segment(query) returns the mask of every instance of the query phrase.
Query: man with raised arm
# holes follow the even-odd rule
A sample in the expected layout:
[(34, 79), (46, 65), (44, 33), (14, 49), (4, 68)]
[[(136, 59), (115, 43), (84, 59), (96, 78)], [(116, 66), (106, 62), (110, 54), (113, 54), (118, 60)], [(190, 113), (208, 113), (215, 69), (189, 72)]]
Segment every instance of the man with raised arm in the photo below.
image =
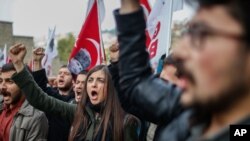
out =
[(167, 84), (157, 78), (153, 77), (150, 66), (149, 59), (145, 44), (145, 30), (146, 26), (143, 11), (139, 4), (139, 0), (121, 0), (121, 8), (114, 12), (116, 20), (118, 37), (120, 48), (119, 68), (120, 82), (120, 88), (123, 93), (119, 95), (122, 104), (125, 110), (147, 120), (158, 124), (158, 128), (155, 135), (154, 141), (193, 141), (197, 140), (206, 141), (228, 141), (230, 136), (229, 127), (232, 124), (250, 124), (250, 57), (250, 17), (249, 13), (250, 7), (249, 1), (245, 0), (193, 0), (198, 6), (196, 13), (190, 23), (178, 46), (174, 51), (174, 58), (183, 63), (181, 75), (181, 82), (179, 85), (182, 90), (182, 93), (175, 85)]
[[(33, 50), (33, 70), (32, 74), (36, 82), (43, 91), (49, 95), (55, 98), (69, 103), (73, 100), (74, 100), (75, 95), (73, 89), (73, 76), (69, 70), (66, 65), (62, 66), (59, 70), (58, 74), (55, 81), (57, 81), (57, 88), (53, 88), (49, 86), (48, 85), (48, 80), (45, 69), (43, 68), (42, 67), (42, 60), (44, 56), (44, 49), (39, 47)], [(64, 119), (58, 116), (52, 115), (50, 113), (46, 113), (49, 123), (50, 127), (49, 125), (48, 141), (67, 141), (70, 129), (70, 123)]]

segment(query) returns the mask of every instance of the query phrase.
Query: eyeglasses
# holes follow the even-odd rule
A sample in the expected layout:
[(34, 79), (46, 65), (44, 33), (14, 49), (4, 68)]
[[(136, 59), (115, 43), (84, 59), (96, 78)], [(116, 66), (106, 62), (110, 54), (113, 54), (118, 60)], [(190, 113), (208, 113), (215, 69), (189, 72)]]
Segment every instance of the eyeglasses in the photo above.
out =
[(209, 37), (222, 37), (231, 39), (240, 41), (244, 41), (245, 40), (245, 36), (231, 33), (229, 33), (222, 31), (216, 30), (202, 23), (194, 23), (190, 25), (182, 32), (182, 36), (188, 35), (191, 39), (192, 46), (198, 49), (202, 49), (203, 48), (203, 44), (205, 40)]

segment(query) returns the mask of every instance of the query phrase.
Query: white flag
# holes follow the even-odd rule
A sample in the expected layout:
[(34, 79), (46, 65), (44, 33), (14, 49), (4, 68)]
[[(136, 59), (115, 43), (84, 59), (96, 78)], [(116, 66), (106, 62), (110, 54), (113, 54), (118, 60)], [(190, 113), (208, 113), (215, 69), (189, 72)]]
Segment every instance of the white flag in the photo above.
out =
[(0, 67), (1, 67), (5, 64), (7, 63), (7, 46), (6, 43), (2, 51), (0, 48)]
[(183, 7), (183, 0), (157, 0), (155, 3), (153, 8), (148, 18), (147, 25), (147, 29), (149, 33), (151, 40), (148, 50), (150, 55), (152, 67), (155, 68), (157, 67), (159, 59), (163, 54), (167, 54), (171, 44), (171, 31), (172, 15), (174, 11), (181, 10)]
[(52, 74), (52, 64), (53, 60), (58, 54), (58, 52), (56, 47), (55, 36), (55, 32), (56, 28), (55, 26), (53, 30), (49, 29), (49, 34), (47, 43), (45, 51), (45, 56), (42, 61), (43, 68), (47, 69), (46, 70), (46, 72), (47, 76), (51, 76)]

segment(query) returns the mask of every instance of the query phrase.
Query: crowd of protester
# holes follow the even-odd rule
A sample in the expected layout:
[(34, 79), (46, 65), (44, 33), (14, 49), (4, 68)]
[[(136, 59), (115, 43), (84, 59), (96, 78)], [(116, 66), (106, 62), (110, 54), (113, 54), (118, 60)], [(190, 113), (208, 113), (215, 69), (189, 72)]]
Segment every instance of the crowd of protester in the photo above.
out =
[(57, 141), (189, 141), (230, 141), (230, 124), (246, 125), (250, 124), (250, 41), (250, 2), (246, 0), (187, 0), (190, 4), (196, 8), (196, 13), (184, 31), (177, 47), (172, 50), (170, 55), (166, 55), (161, 58), (156, 75), (152, 70), (145, 44), (146, 40), (145, 31), (146, 25), (143, 12), (138, 0), (121, 0), (121, 8), (114, 11), (117, 31), (118, 41), (109, 48), (110, 54), (110, 65), (99, 65), (89, 70), (84, 70), (75, 76), (64, 64), (58, 71), (58, 75), (51, 78), (47, 76), (41, 62), (44, 56), (44, 48), (36, 48), (33, 52), (33, 65), (32, 70), (23, 63), (27, 50), (24, 44), (13, 45), (9, 50), (9, 56), (12, 62), (2, 65), (0, 79), (0, 141), (36, 141), (40, 140)]

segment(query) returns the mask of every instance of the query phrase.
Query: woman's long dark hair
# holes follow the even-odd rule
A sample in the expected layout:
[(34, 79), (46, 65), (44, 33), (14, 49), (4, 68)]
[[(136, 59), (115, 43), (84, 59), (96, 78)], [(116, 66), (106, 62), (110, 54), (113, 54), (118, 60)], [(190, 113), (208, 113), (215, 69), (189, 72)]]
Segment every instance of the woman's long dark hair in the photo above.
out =
[(77, 136), (77, 139), (80, 135), (82, 139), (86, 139), (86, 137), (88, 130), (89, 117), (87, 112), (85, 108), (86, 108), (86, 104), (89, 99), (87, 92), (87, 82), (89, 78), (93, 73), (98, 71), (100, 70), (104, 72), (105, 76), (104, 95), (105, 93), (106, 97), (104, 100), (104, 106), (101, 111), (101, 120), (99, 126), (95, 131), (94, 138), (97, 136), (98, 131), (102, 131), (102, 141), (105, 141), (106, 136), (108, 133), (109, 126), (111, 126), (112, 132), (112, 139), (115, 141), (123, 141), (124, 139), (123, 135), (123, 131), (124, 112), (120, 105), (112, 79), (112, 78), (107, 67), (103, 65), (95, 66), (92, 70), (91, 69), (87, 75), (86, 82), (84, 87), (84, 91), (81, 102), (78, 103), (77, 108), (75, 115), (74, 120), (72, 124), (71, 130), (69, 138), (69, 141), (73, 141)]

